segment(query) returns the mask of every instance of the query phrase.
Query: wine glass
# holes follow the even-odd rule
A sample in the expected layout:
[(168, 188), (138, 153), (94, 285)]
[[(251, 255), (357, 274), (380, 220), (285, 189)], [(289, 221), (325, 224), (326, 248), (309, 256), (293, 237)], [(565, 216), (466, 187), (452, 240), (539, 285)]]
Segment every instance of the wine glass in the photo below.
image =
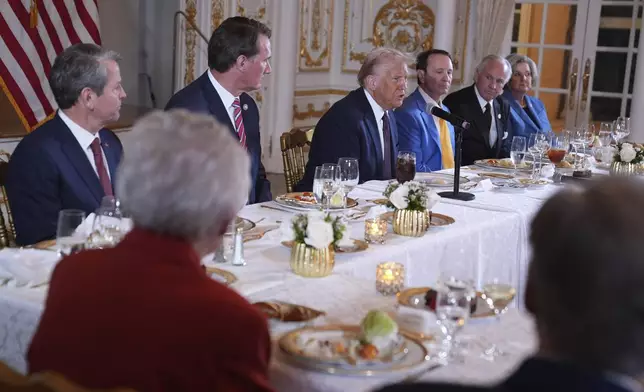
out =
[(119, 199), (109, 196), (104, 197), (100, 207), (95, 213), (95, 217), (89, 243), (92, 248), (102, 248), (114, 246), (122, 239), (126, 232), (125, 226), (123, 222)]
[(554, 136), (551, 140), (551, 144), (549, 150), (547, 151), (547, 155), (549, 159), (555, 166), (555, 174), (553, 177), (555, 178), (555, 182), (559, 182), (561, 178), (561, 174), (558, 166), (564, 159), (568, 151), (570, 144), (569, 138), (567, 134), (560, 134)]
[(610, 145), (613, 137), (613, 124), (605, 122), (600, 123), (600, 129), (598, 135), (599, 140), (602, 146), (602, 147), (606, 147)]
[(330, 208), (331, 204), (334, 204), (332, 198), (334, 198), (340, 187), (340, 170), (338, 164), (323, 164), (320, 175), (322, 186), (323, 196), (324, 194), (326, 212), (328, 213)]
[(626, 117), (618, 117), (614, 124), (614, 133), (617, 144), (620, 142), (630, 134), (630, 118)]
[(532, 154), (533, 160), (533, 169), (531, 177), (533, 181), (538, 181), (540, 176), (541, 170), (542, 158), (544, 153), (549, 149), (550, 143), (550, 136), (542, 133), (534, 133), (530, 135), (528, 143), (528, 152)]
[(338, 159), (338, 164), (340, 168), (340, 183), (344, 190), (345, 195), (347, 195), (358, 185), (359, 181), (359, 166), (358, 159), (354, 158), (349, 158), (343, 157)]
[(85, 248), (85, 243), (87, 239), (87, 234), (82, 230), (77, 230), (86, 218), (85, 212), (81, 210), (69, 209), (59, 211), (57, 224), (56, 243), (58, 250), (59, 257), (67, 256), (79, 252)]
[(588, 146), (592, 141), (594, 137), (593, 133), (587, 128), (583, 127), (579, 127), (572, 131), (571, 138), (570, 142), (573, 147), (575, 151), (575, 170), (583, 169), (583, 156), (579, 152), (579, 148), (584, 148)]
[(524, 162), (525, 156), (527, 149), (527, 139), (523, 136), (514, 136), (512, 140), (511, 147), (510, 155), (512, 162), (514, 166), (514, 174), (516, 177), (517, 171), (517, 166)]
[(317, 204), (318, 204), (322, 210), (324, 201), (323, 184), (321, 175), (323, 166), (317, 166), (315, 169), (313, 184), (313, 188), (312, 191), (316, 200)]
[(415, 178), (416, 170), (416, 154), (411, 151), (399, 151), (397, 156), (396, 167), (396, 178), (399, 183), (402, 184), (406, 182), (411, 181)]
[[(516, 294), (515, 288), (511, 285), (497, 278), (495, 278), (484, 284), (481, 297), (494, 313), (497, 321), (500, 322), (501, 316), (507, 309), (508, 305), (512, 302)], [(485, 350), (483, 354), (484, 358), (494, 361), (495, 357), (506, 355), (503, 351), (497, 348), (496, 345), (493, 345)]]
[(435, 312), (438, 324), (445, 338), (443, 342), (443, 349), (438, 356), (448, 361), (455, 359), (453, 349), (455, 345), (455, 336), (464, 326), (469, 318), (471, 309), (471, 305), (473, 298), (473, 288), (465, 281), (455, 279), (451, 279), (441, 283), (437, 289), (436, 306)]

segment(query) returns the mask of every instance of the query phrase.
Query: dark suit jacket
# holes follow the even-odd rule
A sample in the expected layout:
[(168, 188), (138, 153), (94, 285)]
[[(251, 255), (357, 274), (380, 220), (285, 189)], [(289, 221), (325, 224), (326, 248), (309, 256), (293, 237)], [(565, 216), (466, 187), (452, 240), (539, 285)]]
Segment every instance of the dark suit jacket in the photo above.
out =
[[(394, 111), (398, 129), (399, 143), (400, 150), (413, 151), (416, 156), (416, 170), (419, 172), (428, 172), (442, 170), (442, 154), (440, 136), (439, 130), (437, 128), (433, 116), (426, 112), (426, 102), (418, 88), (405, 99), (402, 106)], [(453, 151), (455, 147), (455, 138), (454, 129), (451, 124), (447, 123)], [(448, 111), (445, 106), (441, 105), (442, 109)]]
[(450, 110), (450, 111), (458, 116), (463, 118), (471, 123), (471, 128), (463, 133), (462, 154), (462, 165), (471, 165), (477, 160), (491, 158), (501, 158), (509, 156), (509, 150), (504, 149), (504, 139), (512, 139), (512, 134), (509, 119), (509, 114), (510, 110), (508, 102), (499, 96), (494, 101), (494, 111), (497, 130), (497, 140), (491, 148), (489, 142), (489, 128), (486, 128), (484, 113), (479, 103), (474, 89), (474, 85), (472, 85), (450, 94), (442, 101)]
[[(79, 209), (89, 213), (95, 212), (105, 194), (96, 173), (79, 143), (64, 122), (57, 115), (23, 138), (12, 155), (9, 163), (6, 188), (17, 234), (16, 242), (20, 245), (27, 245), (54, 238), (56, 234), (58, 214), (61, 209)], [(117, 136), (109, 129), (101, 129), (99, 134), (113, 184), (115, 181), (117, 169), (122, 155), (122, 145)]]
[[(242, 115), (246, 137), (247, 149), (251, 159), (251, 175), (253, 186), (249, 195), (249, 204), (259, 203), (272, 200), (270, 184), (266, 177), (266, 173), (261, 160), (261, 154), (259, 111), (256, 103), (247, 93), (241, 93), (240, 100), (242, 107), (246, 106), (248, 110), (242, 110)], [(190, 111), (213, 115), (221, 123), (227, 125), (231, 133), (238, 138), (234, 125), (231, 121), (227, 110), (208, 76), (207, 72), (175, 94), (166, 105), (165, 110), (176, 108), (183, 108)]]
[(442, 383), (431, 383), (399, 384), (386, 387), (377, 392), (475, 392), (479, 391), (516, 392), (570, 392), (574, 391), (595, 392), (629, 392), (629, 390), (604, 376), (595, 372), (586, 371), (567, 364), (558, 363), (542, 359), (532, 358), (525, 361), (509, 378), (498, 385), (490, 387), (481, 387)]
[(82, 252), (65, 258), (55, 267), (43, 313), (27, 354), (30, 373), (52, 370), (87, 388), (104, 389), (125, 386), (140, 392), (187, 391), (271, 391), (268, 376), (271, 343), (266, 318), (237, 293), (210, 278), (200, 266), (200, 259), (188, 241), (135, 228), (115, 248)]
[[(337, 163), (339, 158), (344, 157), (358, 158), (359, 164), (359, 183), (371, 180), (383, 180), (383, 155), (381, 141), (376, 120), (362, 86), (338, 101), (324, 114), (315, 127), (311, 144), (308, 161), (303, 179), (294, 187), (299, 191), (311, 191), (316, 167), (326, 163)], [(396, 160), (398, 149), (398, 137), (395, 118), (390, 110), (388, 114), (391, 136), (392, 175), (395, 175)]]

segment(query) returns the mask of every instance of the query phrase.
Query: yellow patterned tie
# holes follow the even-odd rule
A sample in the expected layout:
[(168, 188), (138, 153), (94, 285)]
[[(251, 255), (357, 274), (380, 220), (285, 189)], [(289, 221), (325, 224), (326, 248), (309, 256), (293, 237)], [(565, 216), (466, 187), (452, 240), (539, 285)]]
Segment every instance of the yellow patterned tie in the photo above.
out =
[(454, 168), (455, 165), (454, 160), (454, 156), (449, 129), (446, 121), (442, 119), (439, 119), (439, 133), (441, 145), (442, 164), (442, 168), (445, 169)]

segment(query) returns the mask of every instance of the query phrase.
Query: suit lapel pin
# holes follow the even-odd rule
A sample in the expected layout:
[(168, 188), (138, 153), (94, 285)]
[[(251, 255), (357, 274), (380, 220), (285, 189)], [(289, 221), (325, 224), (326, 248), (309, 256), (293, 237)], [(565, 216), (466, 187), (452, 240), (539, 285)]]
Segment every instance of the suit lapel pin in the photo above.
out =
[(501, 119), (501, 114), (499, 114), (501, 113), (497, 114), (497, 118), (500, 119)]
[(242, 109), (244, 110), (248, 110), (248, 105), (247, 104), (243, 104)]
[(104, 142), (100, 144), (105, 148), (108, 148), (109, 146), (110, 145), (106, 142)]

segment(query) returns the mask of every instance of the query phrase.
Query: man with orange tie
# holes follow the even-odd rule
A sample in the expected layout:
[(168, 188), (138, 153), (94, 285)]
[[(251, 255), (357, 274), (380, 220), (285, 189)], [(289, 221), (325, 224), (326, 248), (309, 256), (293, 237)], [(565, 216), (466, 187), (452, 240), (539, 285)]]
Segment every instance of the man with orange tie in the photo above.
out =
[(251, 167), (250, 174), (252, 185), (248, 199), (249, 204), (258, 203), (272, 200), (270, 186), (261, 158), (259, 114), (258, 106), (248, 92), (260, 89), (263, 77), (271, 72), (270, 57), (271, 57), (270, 28), (257, 20), (236, 16), (227, 19), (213, 31), (208, 46), (208, 61), (209, 69), (204, 74), (175, 94), (168, 103), (165, 109), (182, 108), (195, 112), (212, 115), (221, 123), (228, 126), (229, 130), (239, 141), (251, 157)]
[(122, 153), (122, 146), (117, 136), (104, 126), (119, 119), (121, 105), (126, 95), (121, 83), (118, 54), (93, 44), (80, 43), (67, 48), (56, 57), (49, 75), (49, 84), (59, 109), (55, 115), (21, 140), (11, 157), (8, 168), (6, 188), (16, 230), (16, 241), (18, 245), (27, 245), (54, 238), (56, 234), (58, 214), (62, 209), (79, 209), (88, 214), (93, 212), (99, 207), (103, 196), (114, 196), (113, 183)]
[(406, 98), (402, 106), (394, 111), (399, 135), (399, 147), (401, 151), (413, 151), (416, 155), (416, 171), (421, 172), (430, 172), (454, 167), (454, 131), (453, 126), (444, 120), (427, 113), (427, 104), (438, 106), (444, 110), (449, 111), (441, 102), (441, 97), (447, 93), (451, 85), (452, 80), (453, 66), (450, 54), (444, 50), (432, 49), (421, 53), (417, 57), (416, 65), (418, 82), (418, 88)]

